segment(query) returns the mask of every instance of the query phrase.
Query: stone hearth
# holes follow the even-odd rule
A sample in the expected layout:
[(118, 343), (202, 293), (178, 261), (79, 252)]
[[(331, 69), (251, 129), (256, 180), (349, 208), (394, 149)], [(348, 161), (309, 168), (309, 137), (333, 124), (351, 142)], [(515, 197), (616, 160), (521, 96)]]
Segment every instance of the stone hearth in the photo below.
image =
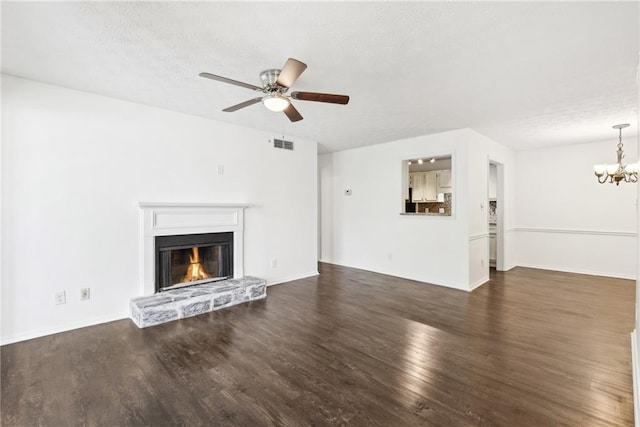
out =
[(219, 282), (209, 283), (171, 290), (148, 296), (133, 298), (130, 302), (131, 319), (138, 327), (142, 328), (197, 315), (228, 307), (249, 301), (261, 299), (266, 297), (266, 280), (248, 276), (241, 278), (224, 280)]

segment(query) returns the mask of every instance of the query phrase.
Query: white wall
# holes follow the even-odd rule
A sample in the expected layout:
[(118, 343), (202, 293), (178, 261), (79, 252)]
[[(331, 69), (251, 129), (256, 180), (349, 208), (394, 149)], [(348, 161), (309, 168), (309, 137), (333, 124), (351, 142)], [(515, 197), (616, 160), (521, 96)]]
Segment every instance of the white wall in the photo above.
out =
[[(331, 224), (331, 238), (325, 238), (323, 233), (321, 254), (324, 261), (461, 289), (468, 289), (468, 244), (469, 240), (468, 215), (467, 143), (469, 130), (455, 131), (397, 141), (329, 154), (323, 157), (324, 169), (321, 173), (321, 184), (330, 186), (331, 190), (322, 190), (323, 197), (331, 198), (325, 205), (331, 207), (332, 215), (330, 220), (322, 219), (322, 225)], [(407, 159), (440, 155), (453, 154), (454, 217), (400, 215), (403, 206), (402, 161)], [(352, 189), (351, 197), (344, 194), (346, 189)]]
[[(516, 153), (518, 167), (516, 173), (517, 197), (517, 265), (565, 271), (625, 278), (636, 278), (637, 266), (637, 219), (636, 214), (637, 184), (598, 184), (593, 173), (593, 164), (616, 161), (617, 134), (612, 131), (612, 139), (603, 142), (524, 151)], [(623, 140), (627, 163), (637, 160), (637, 140)]]
[[(332, 211), (331, 219), (322, 219), (322, 235), (331, 235), (323, 238), (321, 253), (325, 261), (467, 290), (486, 282), (489, 277), (488, 185), (490, 161), (500, 164), (502, 183), (500, 187), (499, 246), (502, 260), (497, 269), (508, 270), (517, 265), (530, 267), (634, 279), (637, 273), (636, 200), (636, 185), (623, 184), (619, 186), (598, 184), (592, 171), (592, 164), (615, 160), (615, 138), (605, 142), (515, 152), (470, 129), (456, 131), (334, 153), (326, 156), (321, 173), (321, 187), (330, 185), (331, 193), (322, 188), (322, 199), (329, 198), (326, 209)], [(401, 160), (444, 153), (454, 151), (456, 189), (454, 201), (454, 219), (401, 216), (397, 196), (401, 190)], [(637, 142), (634, 138), (625, 145), (628, 163), (637, 160)], [(344, 196), (345, 189), (352, 189), (353, 196)], [(466, 241), (460, 240), (466, 226)]]
[[(1, 342), (6, 343), (128, 316), (128, 300), (139, 293), (140, 216), (137, 201), (173, 202), (250, 203), (258, 205), (247, 210), (245, 220), (245, 274), (259, 276), (271, 283), (316, 274), (317, 266), (317, 148), (316, 142), (296, 140), (295, 151), (274, 149), (268, 141), (272, 134), (3, 75), (2, 88), (3, 119), (2, 124), (2, 311)], [(54, 293), (65, 290), (68, 304), (54, 306)], [(82, 287), (91, 287), (91, 301), (79, 302), (79, 292)], [(270, 260), (277, 257), (277, 269), (270, 269)], [(224, 165), (224, 175), (218, 175), (217, 165)]]

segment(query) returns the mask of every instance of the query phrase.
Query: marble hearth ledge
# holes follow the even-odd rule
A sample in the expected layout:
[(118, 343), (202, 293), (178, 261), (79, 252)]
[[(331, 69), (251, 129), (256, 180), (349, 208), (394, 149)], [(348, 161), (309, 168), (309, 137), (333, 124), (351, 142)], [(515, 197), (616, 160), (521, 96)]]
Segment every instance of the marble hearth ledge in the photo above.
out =
[(224, 280), (219, 282), (209, 283), (171, 290), (148, 296), (133, 298), (130, 302), (131, 319), (140, 328), (156, 325), (213, 311), (246, 302), (266, 298), (266, 280), (248, 276), (241, 278)]

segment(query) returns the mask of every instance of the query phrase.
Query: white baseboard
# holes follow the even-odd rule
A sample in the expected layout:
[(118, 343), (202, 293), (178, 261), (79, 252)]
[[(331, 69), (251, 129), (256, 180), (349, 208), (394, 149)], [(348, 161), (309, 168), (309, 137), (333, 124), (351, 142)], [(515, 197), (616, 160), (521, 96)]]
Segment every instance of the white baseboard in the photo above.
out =
[(491, 279), (487, 276), (480, 279), (471, 284), (469, 288), (469, 292), (470, 292), (479, 287), (489, 282), (490, 280)]
[(413, 281), (420, 282), (430, 285), (434, 285), (467, 292), (469, 287), (465, 284), (461, 284), (460, 287), (453, 285), (443, 283), (434, 281), (427, 281), (423, 279), (419, 278), (402, 275), (396, 272), (392, 272), (377, 270), (371, 267), (361, 266), (356, 266), (345, 264), (338, 262), (328, 262), (328, 264), (344, 267), (351, 268), (374, 273), (379, 274), (400, 278)]
[(316, 276), (320, 275), (319, 274), (320, 273), (317, 271), (306, 273), (305, 274), (286, 277), (282, 278), (278, 278), (270, 281), (267, 284), (268, 287), (271, 286), (284, 283), (315, 276)]
[(518, 266), (515, 264), (511, 264), (507, 266), (502, 270), (496, 270), (499, 271), (505, 272), (510, 270)]
[(632, 275), (619, 274), (608, 272), (594, 271), (579, 269), (562, 267), (545, 265), (522, 263), (517, 263), (516, 266), (530, 268), (548, 270), (588, 275), (608, 277), (624, 279), (635, 280), (638, 278)]
[(638, 381), (640, 380), (638, 377), (640, 374), (638, 363), (637, 335), (637, 331), (635, 328), (631, 335), (631, 346), (632, 362), (633, 384), (633, 393), (634, 415), (634, 424), (636, 427), (640, 426), (640, 393)]
[(5, 345), (27, 340), (77, 329), (100, 324), (129, 318), (129, 312), (124, 313), (119, 313), (87, 319), (80, 321), (69, 322), (50, 328), (43, 328), (19, 334), (0, 337), (0, 345)]

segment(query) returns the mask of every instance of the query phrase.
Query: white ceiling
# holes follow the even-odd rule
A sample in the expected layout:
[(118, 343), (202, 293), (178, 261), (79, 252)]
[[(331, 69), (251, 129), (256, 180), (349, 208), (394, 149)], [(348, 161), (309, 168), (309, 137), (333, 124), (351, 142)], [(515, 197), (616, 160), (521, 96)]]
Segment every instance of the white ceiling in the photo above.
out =
[[(294, 3), (74, 2), (64, 3), (2, 2), (2, 71), (8, 74), (223, 121), (319, 141), (321, 151), (335, 151), (469, 126), (497, 141), (518, 150), (544, 146), (617, 139), (611, 126), (624, 121), (633, 124), (625, 136), (637, 134), (638, 93), (636, 79), (639, 47), (638, 2), (605, 2), (461, 3), (420, 2)], [(269, 112), (260, 103), (234, 113), (222, 113), (223, 108), (257, 96), (253, 91), (197, 77), (204, 71), (259, 85), (259, 71), (281, 67), (289, 56), (309, 64), (292, 90), (349, 94), (352, 100), (345, 106), (298, 101), (294, 103), (305, 119), (291, 124), (282, 113)]]

